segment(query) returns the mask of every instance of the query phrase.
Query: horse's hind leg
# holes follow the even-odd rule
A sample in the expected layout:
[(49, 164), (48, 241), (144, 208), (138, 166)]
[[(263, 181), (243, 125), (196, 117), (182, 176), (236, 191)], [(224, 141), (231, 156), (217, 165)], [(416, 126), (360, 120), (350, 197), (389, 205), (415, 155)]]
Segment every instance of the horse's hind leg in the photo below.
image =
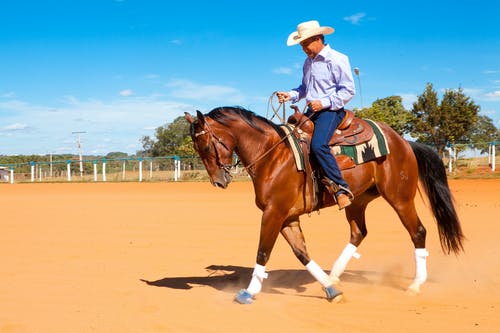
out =
[(420, 292), (420, 286), (426, 281), (427, 277), (426, 260), (428, 253), (425, 247), (426, 243), (426, 230), (418, 216), (414, 201), (417, 185), (416, 174), (412, 177), (407, 177), (405, 182), (399, 184), (393, 183), (387, 183), (380, 187), (382, 195), (397, 213), (402, 223), (408, 232), (414, 245), (415, 251), (415, 277), (408, 289), (409, 292), (415, 294)]
[(415, 205), (413, 200), (395, 205), (391, 204), (396, 211), (400, 219), (410, 235), (415, 249), (414, 256), (415, 254), (415, 276), (413, 281), (408, 290), (411, 294), (416, 294), (420, 292), (420, 287), (427, 279), (426, 257), (427, 259), (428, 253), (425, 247), (426, 235), (426, 230), (418, 216)]
[(310, 259), (308, 252), (307, 252), (305, 240), (303, 233), (300, 226), (300, 222), (298, 219), (286, 223), (284, 227), (282, 228), (281, 233), (291, 247), (294, 253), (299, 260), (316, 280), (322, 285), (326, 293), (327, 299), (330, 301), (334, 300), (339, 302), (342, 293), (337, 290), (333, 287), (333, 283), (329, 276), (325, 273), (315, 261)]

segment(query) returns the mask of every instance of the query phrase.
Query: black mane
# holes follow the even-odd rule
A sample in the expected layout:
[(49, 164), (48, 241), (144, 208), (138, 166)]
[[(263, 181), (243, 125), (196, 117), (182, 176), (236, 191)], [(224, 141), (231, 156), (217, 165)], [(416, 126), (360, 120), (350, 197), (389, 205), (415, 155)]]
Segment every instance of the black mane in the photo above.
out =
[(260, 127), (256, 120), (258, 120), (270, 126), (274, 129), (281, 134), (282, 132), (281, 128), (277, 125), (269, 120), (261, 116), (257, 115), (253, 112), (242, 107), (219, 107), (212, 110), (206, 115), (212, 119), (226, 126), (230, 126), (230, 121), (240, 118), (253, 128), (261, 132), (264, 132), (264, 129)]

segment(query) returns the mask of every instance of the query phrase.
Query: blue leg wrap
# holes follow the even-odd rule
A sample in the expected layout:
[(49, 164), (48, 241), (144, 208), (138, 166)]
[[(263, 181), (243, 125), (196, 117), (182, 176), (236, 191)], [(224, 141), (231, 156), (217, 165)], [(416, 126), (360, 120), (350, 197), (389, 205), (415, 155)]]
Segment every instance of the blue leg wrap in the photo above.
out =
[[(343, 294), (341, 291), (337, 290), (332, 286), (324, 288), (324, 292), (325, 290), (327, 300), (331, 302), (332, 301), (339, 296)], [(340, 298), (339, 299), (340, 301)]]
[(241, 289), (236, 295), (234, 299), (237, 302), (241, 304), (252, 304), (253, 300), (253, 296), (245, 289)]

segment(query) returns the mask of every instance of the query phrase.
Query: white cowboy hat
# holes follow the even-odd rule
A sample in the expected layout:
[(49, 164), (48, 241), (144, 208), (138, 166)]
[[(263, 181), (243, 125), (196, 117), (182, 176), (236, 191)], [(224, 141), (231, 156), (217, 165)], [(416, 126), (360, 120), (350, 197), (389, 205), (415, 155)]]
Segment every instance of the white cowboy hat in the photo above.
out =
[(319, 35), (325, 35), (333, 33), (334, 29), (331, 27), (326, 26), (322, 27), (320, 26), (318, 21), (314, 20), (301, 23), (297, 26), (297, 31), (290, 34), (287, 41), (287, 45), (290, 46), (298, 44), (307, 39), (314, 36)]

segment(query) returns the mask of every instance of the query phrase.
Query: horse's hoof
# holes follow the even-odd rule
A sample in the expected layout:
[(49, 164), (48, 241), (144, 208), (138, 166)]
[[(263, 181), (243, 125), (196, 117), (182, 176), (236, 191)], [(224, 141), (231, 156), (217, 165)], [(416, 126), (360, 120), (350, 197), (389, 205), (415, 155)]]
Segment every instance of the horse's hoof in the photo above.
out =
[(329, 302), (335, 302), (337, 303), (341, 301), (343, 297), (343, 293), (341, 291), (337, 290), (332, 286), (324, 288), (325, 294), (326, 292), (326, 297)]
[(236, 295), (234, 299), (234, 301), (235, 301), (240, 304), (252, 304), (253, 300), (253, 296), (245, 289), (241, 289)]
[(415, 296), (419, 294), (420, 294), (420, 284), (414, 283), (413, 283), (408, 287), (407, 292), (407, 294), (411, 296)]

